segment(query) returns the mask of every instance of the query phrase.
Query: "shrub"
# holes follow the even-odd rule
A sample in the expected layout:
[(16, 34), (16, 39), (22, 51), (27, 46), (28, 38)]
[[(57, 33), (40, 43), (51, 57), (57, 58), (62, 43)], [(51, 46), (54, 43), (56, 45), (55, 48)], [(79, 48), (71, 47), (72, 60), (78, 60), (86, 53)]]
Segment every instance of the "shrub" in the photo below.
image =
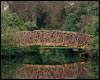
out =
[(4, 27), (10, 26), (11, 27), (21, 26), (22, 24), (22, 23), (19, 17), (16, 13), (12, 13), (8, 10), (9, 11), (2, 11), (1, 14), (2, 15), (1, 18), (1, 26)]
[(37, 27), (37, 26), (31, 22), (27, 22), (24, 24), (25, 28), (29, 31), (32, 31), (38, 28)]

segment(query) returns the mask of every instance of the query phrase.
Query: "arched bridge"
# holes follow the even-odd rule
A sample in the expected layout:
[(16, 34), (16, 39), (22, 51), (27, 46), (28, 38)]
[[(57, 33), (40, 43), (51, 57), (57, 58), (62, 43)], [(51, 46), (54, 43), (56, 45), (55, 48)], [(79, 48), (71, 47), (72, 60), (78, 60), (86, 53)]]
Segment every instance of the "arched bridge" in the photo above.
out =
[(93, 36), (85, 34), (78, 32), (63, 31), (55, 30), (35, 30), (33, 31), (22, 31), (17, 33), (17, 34), (19, 38), (19, 43), (22, 45), (27, 46), (34, 45), (49, 46), (67, 46), (71, 47), (84, 48), (88, 47), (88, 46), (90, 43), (90, 41), (92, 37)]

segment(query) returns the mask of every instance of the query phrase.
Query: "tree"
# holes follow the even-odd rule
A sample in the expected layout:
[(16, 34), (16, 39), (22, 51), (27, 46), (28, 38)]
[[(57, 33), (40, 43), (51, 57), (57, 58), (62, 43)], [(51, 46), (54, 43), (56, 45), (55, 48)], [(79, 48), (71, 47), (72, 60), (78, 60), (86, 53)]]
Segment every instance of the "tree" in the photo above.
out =
[(62, 30), (72, 31), (79, 32), (83, 32), (84, 33), (87, 27), (88, 23), (92, 23), (93, 19), (93, 15), (98, 15), (99, 9), (98, 10), (99, 6), (98, 8), (98, 2), (96, 1), (91, 2), (93, 1), (81, 1), (77, 2), (73, 7), (72, 5), (72, 8), (69, 15), (68, 14), (68, 18), (66, 20), (66, 27)]
[(16, 13), (12, 13), (8, 10), (6, 11), (2, 11), (1, 14), (2, 15), (1, 18), (1, 31), (3, 34), (7, 31), (4, 31), (9, 27), (10, 28), (14, 28), (22, 26), (22, 22), (21, 22), (19, 17)]
[[(21, 20), (25, 22), (29, 21), (33, 23), (34, 24), (35, 24), (40, 28), (45, 28), (49, 29), (49, 27), (53, 27), (53, 28), (57, 27), (58, 28), (64, 26), (64, 24), (62, 24), (66, 21), (65, 20), (62, 20), (62, 16), (63, 18), (64, 19), (66, 18), (66, 14), (68, 14), (70, 10), (71, 7), (69, 2), (64, 2), (54, 1), (56, 2), (50, 1), (38, 1), (32, 2), (34, 1), (26, 1), (28, 2), (19, 1), (21, 2), (17, 1), (18, 2), (13, 1), (13, 2), (9, 4), (11, 11), (16, 13), (20, 16)], [(49, 20), (49, 24), (48, 22)]]
[(89, 66), (90, 67), (91, 65), (91, 74), (93, 74), (89, 77), (93, 79), (98, 79), (99, 77), (99, 14), (98, 16), (99, 11), (99, 7), (97, 6), (99, 6), (97, 2), (95, 2), (93, 6), (92, 4), (92, 6), (88, 7), (88, 11), (90, 12), (90, 16), (93, 18), (90, 20), (93, 20), (89, 23), (88, 24), (86, 27), (85, 31), (88, 35), (89, 34), (93, 35), (93, 38), (92, 38), (90, 47), (87, 49), (90, 51), (91, 55), (91, 62)]

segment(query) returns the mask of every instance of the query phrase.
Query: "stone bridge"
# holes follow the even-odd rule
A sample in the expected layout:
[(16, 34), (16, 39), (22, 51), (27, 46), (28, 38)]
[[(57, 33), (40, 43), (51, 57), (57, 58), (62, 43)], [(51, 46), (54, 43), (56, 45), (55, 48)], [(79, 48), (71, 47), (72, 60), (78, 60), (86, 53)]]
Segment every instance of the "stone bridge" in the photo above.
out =
[[(25, 31), (17, 32), (18, 40), (19, 44), (25, 46), (37, 45), (46, 46), (62, 46), (73, 47), (80, 48), (84, 49), (82, 48), (87, 48), (89, 46), (90, 42), (90, 41), (92, 37), (93, 36), (85, 34), (78, 32), (63, 31), (55, 30), (35, 30), (33, 31)], [(46, 79), (78, 79), (83, 78), (91, 74), (90, 73), (89, 69), (85, 66), (89, 63), (84, 62), (81, 62), (77, 63), (70, 64), (56, 65), (38, 65), (24, 64), (24, 65), (21, 69), (17, 71), (16, 76), (21, 79), (43, 79), (41, 78)]]
[(35, 30), (33, 31), (22, 31), (17, 33), (17, 34), (19, 38), (19, 43), (22, 45), (27, 46), (34, 45), (49, 46), (66, 46), (70, 47), (83, 48), (87, 48), (89, 46), (90, 42), (90, 41), (92, 37), (93, 36), (85, 34), (78, 32), (63, 31), (55, 30)]

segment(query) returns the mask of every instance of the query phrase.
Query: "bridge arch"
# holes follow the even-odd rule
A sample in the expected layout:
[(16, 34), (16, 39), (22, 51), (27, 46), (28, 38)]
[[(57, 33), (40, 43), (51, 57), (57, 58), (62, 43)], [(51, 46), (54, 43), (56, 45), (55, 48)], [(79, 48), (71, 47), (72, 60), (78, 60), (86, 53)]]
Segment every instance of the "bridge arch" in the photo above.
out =
[[(90, 41), (92, 37), (93, 36), (85, 34), (78, 32), (63, 31), (55, 30), (35, 30), (33, 31), (22, 31), (17, 33), (19, 41), (19, 44), (25, 46), (37, 45), (44, 46), (54, 46), (71, 47), (79, 48), (83, 49), (88, 47), (90, 43)], [(43, 78), (47, 78), (45, 79), (49, 78), (49, 79), (53, 78), (80, 78), (78, 77), (82, 78), (88, 75), (89, 75), (89, 70), (84, 66), (89, 63), (87, 62), (81, 62), (77, 63), (70, 64), (56, 65), (36, 65), (28, 64), (24, 64), (24, 67), (19, 70), (17, 76), (19, 76), (21, 78), (27, 78), (25, 77), (29, 78), (29, 77), (30, 76), (32, 76), (31, 78), (37, 78), (35, 79)], [(51, 74), (54, 73), (58, 74), (58, 75), (57, 77), (57, 75), (55, 75), (56, 77), (55, 77)], [(49, 74), (48, 77), (47, 77), (44, 75)], [(36, 74), (34, 71), (37, 69)], [(23, 75), (24, 76), (20, 76), (20, 74), (23, 74)], [(27, 69), (29, 70), (27, 73)], [(71, 73), (71, 75), (68, 74)], [(66, 73), (67, 75), (67, 76), (65, 75)], [(49, 69), (49, 73), (48, 71)], [(24, 74), (22, 73), (26, 73)], [(29, 75), (28, 77), (27, 75)], [(60, 76), (61, 77), (58, 77), (59, 76)], [(84, 69), (85, 68), (87, 69)], [(38, 73), (40, 74), (37, 74)], [(77, 73), (79, 74), (76, 74)]]

